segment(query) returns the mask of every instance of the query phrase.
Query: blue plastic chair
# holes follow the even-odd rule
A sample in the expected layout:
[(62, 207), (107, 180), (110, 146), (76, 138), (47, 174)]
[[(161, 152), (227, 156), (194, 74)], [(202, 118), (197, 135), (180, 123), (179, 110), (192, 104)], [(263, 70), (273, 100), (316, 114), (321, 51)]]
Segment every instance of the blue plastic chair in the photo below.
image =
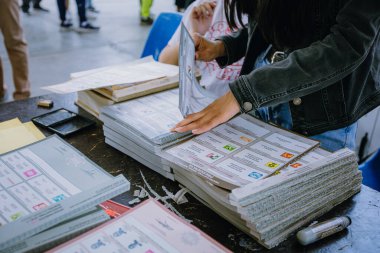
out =
[(151, 29), (143, 51), (141, 57), (150, 56), (148, 55), (153, 55), (153, 58), (157, 61), (160, 53), (162, 49), (166, 46), (168, 42), (176, 30), (180, 23), (182, 18), (182, 14), (176, 13), (162, 12), (157, 18), (153, 24)]
[(367, 161), (359, 166), (359, 168), (362, 172), (363, 178), (363, 184), (372, 188), (378, 191), (380, 191), (380, 150), (378, 150), (374, 155), (370, 157)]

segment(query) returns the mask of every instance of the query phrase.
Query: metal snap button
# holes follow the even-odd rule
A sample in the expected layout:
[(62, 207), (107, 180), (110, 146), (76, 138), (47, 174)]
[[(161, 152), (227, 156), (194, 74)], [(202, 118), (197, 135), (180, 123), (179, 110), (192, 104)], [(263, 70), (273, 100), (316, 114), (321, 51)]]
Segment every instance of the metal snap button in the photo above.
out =
[(253, 107), (251, 103), (249, 102), (244, 102), (243, 104), (243, 108), (246, 112), (251, 111)]
[(298, 97), (299, 98), (294, 98), (293, 100), (293, 104), (297, 106), (301, 104), (302, 103), (302, 99)]

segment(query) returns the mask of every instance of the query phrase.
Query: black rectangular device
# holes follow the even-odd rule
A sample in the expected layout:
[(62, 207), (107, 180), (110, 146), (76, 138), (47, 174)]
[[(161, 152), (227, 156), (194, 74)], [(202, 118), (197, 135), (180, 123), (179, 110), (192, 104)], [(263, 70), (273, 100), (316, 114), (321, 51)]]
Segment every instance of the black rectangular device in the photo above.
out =
[(32, 122), (38, 125), (46, 128), (62, 136), (66, 136), (74, 133), (91, 126), (95, 124), (95, 121), (86, 118), (78, 114), (63, 108), (32, 118)]

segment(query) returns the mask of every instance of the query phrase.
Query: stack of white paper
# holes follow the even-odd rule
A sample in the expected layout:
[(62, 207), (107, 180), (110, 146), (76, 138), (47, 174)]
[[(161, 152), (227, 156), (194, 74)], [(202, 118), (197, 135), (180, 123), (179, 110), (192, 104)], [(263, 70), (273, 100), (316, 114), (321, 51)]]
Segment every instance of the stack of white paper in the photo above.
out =
[(0, 237), (0, 252), (24, 252), (33, 249), (39, 252), (59, 242), (109, 219), (105, 213), (94, 207), (102, 202), (129, 190), (130, 184), (123, 175), (114, 177), (99, 167), (78, 151), (57, 136), (55, 135), (43, 140), (4, 154), (0, 156)]
[(161, 149), (179, 141), (190, 135), (189, 133), (181, 134), (170, 132), (170, 129), (183, 118), (178, 109), (178, 90), (175, 89), (120, 103), (103, 108), (100, 115), (100, 119), (104, 122), (104, 132), (106, 143), (110, 145), (138, 161), (167, 178), (174, 180), (172, 169), (164, 163), (163, 159), (158, 155)]
[(176, 180), (189, 189), (201, 201), (243, 231), (247, 233), (264, 246), (268, 248), (274, 247), (287, 238), (298, 229), (331, 209), (356, 193), (360, 190), (362, 177), (357, 165), (355, 153), (347, 149), (343, 149), (332, 154), (322, 149), (318, 149), (309, 153), (283, 170), (279, 174), (242, 186), (230, 191), (214, 186), (205, 180), (177, 166), (173, 166)]

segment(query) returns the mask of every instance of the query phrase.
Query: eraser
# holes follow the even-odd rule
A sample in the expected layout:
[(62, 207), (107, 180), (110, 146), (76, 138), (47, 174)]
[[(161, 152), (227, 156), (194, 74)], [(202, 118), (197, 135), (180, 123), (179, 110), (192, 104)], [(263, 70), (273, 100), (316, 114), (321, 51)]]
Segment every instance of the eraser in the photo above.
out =
[(49, 108), (53, 107), (53, 103), (54, 104), (52, 100), (44, 99), (43, 100), (39, 100), (37, 104), (38, 106), (42, 107)]

